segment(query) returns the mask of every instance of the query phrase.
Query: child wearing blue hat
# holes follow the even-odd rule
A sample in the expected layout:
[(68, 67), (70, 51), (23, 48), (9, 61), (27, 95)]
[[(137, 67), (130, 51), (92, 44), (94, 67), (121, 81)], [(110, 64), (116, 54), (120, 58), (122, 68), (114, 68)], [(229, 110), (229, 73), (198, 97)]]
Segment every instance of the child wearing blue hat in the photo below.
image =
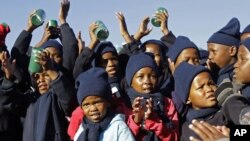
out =
[(112, 94), (110, 86), (108, 82), (108, 75), (103, 68), (92, 68), (87, 71), (80, 74), (77, 78), (76, 82), (78, 103), (82, 109), (84, 113), (84, 117), (80, 126), (74, 138), (75, 141), (83, 141), (87, 140), (94, 141), (121, 141), (126, 140), (133, 141), (134, 138), (130, 130), (126, 124), (124, 115), (120, 114), (115, 114), (112, 108), (111, 104), (112, 98)]
[(243, 31), (242, 31), (240, 39), (242, 41), (246, 40), (245, 39), (250, 37), (250, 24), (248, 25), (247, 25)]
[(129, 86), (127, 93), (130, 99), (130, 103), (133, 114), (129, 116), (128, 123), (129, 126), (138, 141), (145, 140), (149, 140), (178, 141), (178, 115), (176, 110), (171, 99), (165, 97), (159, 92), (159, 88), (157, 84), (159, 71), (157, 66), (153, 58), (153, 54), (139, 53), (138, 54), (131, 56), (128, 62), (126, 69), (126, 73), (125, 77), (127, 82)]
[(182, 62), (176, 69), (174, 73), (176, 98), (177, 96), (179, 99), (179, 103), (175, 103), (178, 108), (178, 112), (182, 115), (182, 119), (181, 119), (183, 123), (181, 127), (181, 140), (189, 140), (189, 137), (192, 136), (198, 138), (194, 133), (194, 132), (189, 129), (188, 126), (194, 119), (199, 120), (203, 120), (213, 125), (227, 125), (227, 121), (222, 113), (217, 111), (220, 110), (217, 104), (217, 100), (215, 96), (215, 92), (217, 88), (215, 83), (214, 83), (209, 70), (203, 66), (195, 66), (190, 64), (186, 62)]
[(236, 57), (237, 49), (239, 45), (240, 41), (240, 24), (238, 19), (236, 18), (232, 18), (223, 28), (216, 32), (208, 39), (207, 44), (208, 49), (209, 53), (209, 61), (210, 59), (208, 66), (210, 66), (211, 70), (214, 71), (214, 68), (220, 68), (215, 70), (216, 72), (214, 73), (218, 76), (214, 76), (214, 78), (218, 86), (224, 79), (230, 79), (232, 82), (233, 72), (233, 66), (236, 61)]

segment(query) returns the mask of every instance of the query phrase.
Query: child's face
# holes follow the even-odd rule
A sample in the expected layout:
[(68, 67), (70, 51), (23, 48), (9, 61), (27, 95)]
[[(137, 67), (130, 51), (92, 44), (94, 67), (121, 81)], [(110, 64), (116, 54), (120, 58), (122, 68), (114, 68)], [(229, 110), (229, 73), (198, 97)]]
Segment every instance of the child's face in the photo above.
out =
[(191, 104), (193, 108), (198, 110), (199, 109), (212, 107), (216, 105), (217, 101), (216, 97), (215, 97), (214, 93), (216, 89), (216, 86), (212, 79), (210, 74), (207, 72), (201, 72), (194, 78), (192, 83), (191, 86), (187, 103), (191, 103)]
[(236, 53), (236, 50), (235, 52), (231, 52), (230, 49), (233, 48), (225, 45), (224, 45), (212, 43), (208, 43), (209, 58), (211, 61), (211, 62), (216, 64), (219, 68), (223, 68), (228, 65), (231, 64), (232, 59), (233, 57)]
[(186, 49), (185, 49), (181, 52), (177, 58), (176, 62), (175, 63), (175, 68), (182, 62), (184, 61), (190, 64), (195, 65), (199, 65), (199, 57), (198, 53), (199, 54), (196, 49), (192, 48), (188, 48)]
[(42, 94), (46, 93), (49, 89), (49, 87), (51, 80), (49, 76), (48, 77), (47, 73), (43, 72), (41, 73), (36, 73), (31, 76), (34, 78), (34, 79), (36, 83), (39, 93)]
[(106, 52), (108, 53), (104, 53), (102, 56), (102, 58), (100, 62), (100, 66), (105, 69), (109, 76), (110, 77), (112, 77), (116, 75), (118, 70), (118, 58), (116, 54), (115, 56), (115, 54), (111, 52)]
[(243, 84), (250, 83), (250, 77), (249, 73), (250, 67), (250, 53), (248, 49), (243, 45), (240, 45), (239, 50), (238, 48), (237, 61), (234, 66), (234, 79), (238, 82), (245, 83)]
[(250, 33), (245, 33), (241, 35), (241, 41), (244, 41), (245, 39), (250, 37)]
[(147, 43), (145, 52), (149, 52), (153, 54), (154, 55), (154, 59), (158, 67), (159, 65), (160, 67), (161, 60), (162, 62), (160, 50), (160, 46), (156, 44), (148, 44)]
[(135, 90), (140, 93), (147, 94), (154, 92), (155, 88), (156, 90), (157, 82), (157, 75), (152, 68), (148, 67), (144, 67), (146, 68), (143, 68), (138, 71), (137, 71), (133, 77), (131, 85), (131, 87)]
[(105, 99), (99, 96), (87, 96), (83, 101), (81, 107), (83, 110), (84, 114), (86, 117), (87, 118), (93, 122), (98, 123), (96, 122), (100, 122), (106, 115), (107, 111), (107, 109), (110, 105)]
[(62, 64), (62, 59), (63, 61), (61, 54), (60, 53), (56, 48), (52, 47), (47, 47), (46, 50), (48, 50), (50, 55), (50, 59), (52, 59), (55, 63), (60, 64)]

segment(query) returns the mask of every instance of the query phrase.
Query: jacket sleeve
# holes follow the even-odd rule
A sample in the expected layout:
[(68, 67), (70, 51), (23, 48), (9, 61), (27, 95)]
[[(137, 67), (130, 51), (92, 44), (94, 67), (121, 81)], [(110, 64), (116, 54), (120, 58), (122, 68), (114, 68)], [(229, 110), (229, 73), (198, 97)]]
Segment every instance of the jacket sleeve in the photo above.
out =
[(169, 48), (170, 47), (173, 45), (176, 39), (176, 37), (170, 30), (169, 34), (163, 36), (163, 38), (162, 36), (160, 40)]
[(72, 68), (74, 67), (76, 58), (77, 58), (78, 52), (78, 47), (77, 40), (73, 31), (70, 27), (68, 23), (66, 23), (60, 26), (61, 36), (61, 40), (63, 47), (63, 65), (66, 69), (71, 71), (72, 73)]
[(32, 34), (27, 31), (23, 30), (19, 35), (15, 42), (13, 47), (11, 51), (11, 57), (12, 55), (13, 59), (16, 59), (16, 64), (25, 72), (24, 76), (25, 74), (24, 78), (28, 78), (28, 72), (29, 58), (27, 54), (28, 48), (29, 50), (31, 40), (32, 38)]
[(64, 73), (59, 72), (59, 74), (58, 78), (52, 81), (50, 86), (51, 86), (53, 90), (56, 94), (58, 98), (58, 102), (59, 106), (62, 110), (66, 116), (70, 116), (72, 112), (77, 106), (76, 93), (72, 83), (62, 74)]
[(149, 119), (145, 120), (145, 129), (148, 130), (153, 131), (161, 140), (166, 141), (170, 141), (168, 140), (174, 141), (178, 141), (179, 139), (179, 129), (178, 114), (173, 103), (170, 99), (166, 98), (165, 101), (166, 106), (165, 107), (165, 113), (169, 120), (173, 122), (173, 126), (171, 129), (166, 126), (158, 116), (157, 117), (155, 113), (155, 116), (154, 114), (152, 119)]
[(86, 48), (84, 48), (83, 52), (77, 57), (74, 68), (73, 73), (74, 78), (76, 79), (77, 77), (80, 73), (85, 71), (89, 69), (90, 67), (91, 69), (91, 63), (94, 58), (94, 51), (89, 49), (87, 46)]

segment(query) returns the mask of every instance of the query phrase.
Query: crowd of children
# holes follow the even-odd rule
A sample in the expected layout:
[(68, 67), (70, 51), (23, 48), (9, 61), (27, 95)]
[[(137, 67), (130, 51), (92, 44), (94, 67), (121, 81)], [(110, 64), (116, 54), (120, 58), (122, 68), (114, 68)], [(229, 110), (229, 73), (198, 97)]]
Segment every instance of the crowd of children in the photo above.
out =
[[(148, 28), (149, 17), (145, 17), (142, 21), (137, 32), (132, 35), (128, 31), (124, 15), (120, 12), (116, 13), (121, 35), (126, 43), (119, 52), (117, 50), (111, 41), (101, 41), (94, 32), (99, 26), (94, 22), (89, 27), (90, 43), (86, 47), (80, 33), (76, 36), (72, 28), (67, 21), (67, 17), (71, 3), (67, 0), (61, 2), (59, 13), (59, 26), (52, 30), (45, 24), (44, 32), (41, 40), (35, 45), (31, 46), (32, 32), (42, 25), (33, 25), (29, 15), (27, 28), (22, 31), (9, 52), (5, 43), (5, 39), (10, 30), (10, 26), (6, 24), (0, 24), (0, 61), (1, 65), (0, 78), (0, 141), (7, 141), (124, 141), (166, 141), (229, 140), (230, 126), (244, 124), (250, 124), (249, 116), (250, 88), (250, 78), (249, 74), (250, 66), (250, 25), (240, 32), (240, 21), (234, 17), (224, 26), (213, 34), (207, 41), (207, 50), (201, 50), (188, 37), (181, 35), (176, 37), (168, 28), (168, 13), (164, 12), (155, 13), (163, 35), (161, 39), (151, 39), (141, 43), (142, 38), (150, 33), (152, 29)], [(31, 62), (36, 63), (41, 67), (40, 71), (30, 72)], [(33, 54), (33, 49), (41, 49), (39, 53)]]

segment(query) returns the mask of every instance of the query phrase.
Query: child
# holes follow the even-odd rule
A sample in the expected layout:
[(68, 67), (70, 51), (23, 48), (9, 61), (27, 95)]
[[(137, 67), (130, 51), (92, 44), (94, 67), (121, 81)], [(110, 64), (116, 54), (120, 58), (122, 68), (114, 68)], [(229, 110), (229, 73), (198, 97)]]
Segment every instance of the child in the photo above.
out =
[(246, 40), (245, 39), (250, 37), (250, 25), (248, 25), (248, 27), (247, 25), (243, 31), (242, 31), (240, 39), (242, 41)]
[[(184, 116), (180, 119), (184, 122), (181, 129), (182, 133), (181, 134), (181, 140), (189, 140), (189, 137), (192, 136), (198, 138), (188, 127), (192, 120), (196, 119), (199, 120), (203, 120), (211, 124), (216, 125), (226, 125), (227, 121), (221, 112), (218, 112), (219, 108), (217, 105), (217, 100), (214, 93), (217, 87), (212, 78), (208, 69), (203, 66), (195, 66), (185, 62), (182, 62), (176, 69), (174, 73), (175, 85), (175, 92), (176, 96), (180, 99), (182, 106), (183, 110), (179, 113)], [(180, 105), (176, 107), (181, 107)]]
[[(208, 49), (209, 53), (209, 58), (210, 62), (209, 62), (208, 66), (213, 65), (215, 65), (215, 69), (217, 66), (220, 70), (215, 73), (219, 76), (213, 76), (216, 78), (214, 78), (218, 86), (224, 79), (229, 78), (232, 82), (233, 72), (233, 66), (236, 61), (236, 56), (237, 50), (240, 40), (240, 31), (239, 33), (240, 28), (240, 24), (238, 19), (236, 18), (232, 18), (228, 23), (228, 24), (218, 31), (216, 32), (208, 39), (207, 44)], [(214, 67), (210, 67), (212, 71)]]
[(175, 69), (180, 63), (184, 61), (194, 65), (199, 65), (199, 60), (200, 56), (199, 54), (199, 50), (195, 44), (187, 37), (183, 36), (178, 36), (174, 44), (170, 47), (168, 52), (167, 55), (169, 58), (169, 63), (171, 71), (172, 75), (173, 74)]
[(110, 86), (108, 82), (108, 76), (104, 69), (95, 67), (90, 69), (87, 71), (80, 74), (77, 78), (76, 82), (77, 92), (77, 96), (78, 102), (82, 109), (84, 113), (84, 117), (82, 123), (77, 132), (73, 140), (79, 141), (83, 141), (87, 140), (94, 141), (119, 141), (126, 140), (133, 141), (134, 137), (124, 121), (124, 117), (121, 113), (116, 115), (112, 108), (111, 103), (112, 95)]
[(140, 53), (130, 57), (126, 69), (126, 80), (129, 85), (128, 91), (127, 93), (130, 99), (130, 104), (133, 111), (133, 115), (129, 115), (128, 124), (133, 133), (138, 141), (145, 140), (151, 140), (176, 141), (178, 140), (178, 119), (177, 112), (171, 100), (165, 97), (159, 92), (159, 88), (157, 84), (158, 78), (158, 68), (153, 58), (152, 54)]

